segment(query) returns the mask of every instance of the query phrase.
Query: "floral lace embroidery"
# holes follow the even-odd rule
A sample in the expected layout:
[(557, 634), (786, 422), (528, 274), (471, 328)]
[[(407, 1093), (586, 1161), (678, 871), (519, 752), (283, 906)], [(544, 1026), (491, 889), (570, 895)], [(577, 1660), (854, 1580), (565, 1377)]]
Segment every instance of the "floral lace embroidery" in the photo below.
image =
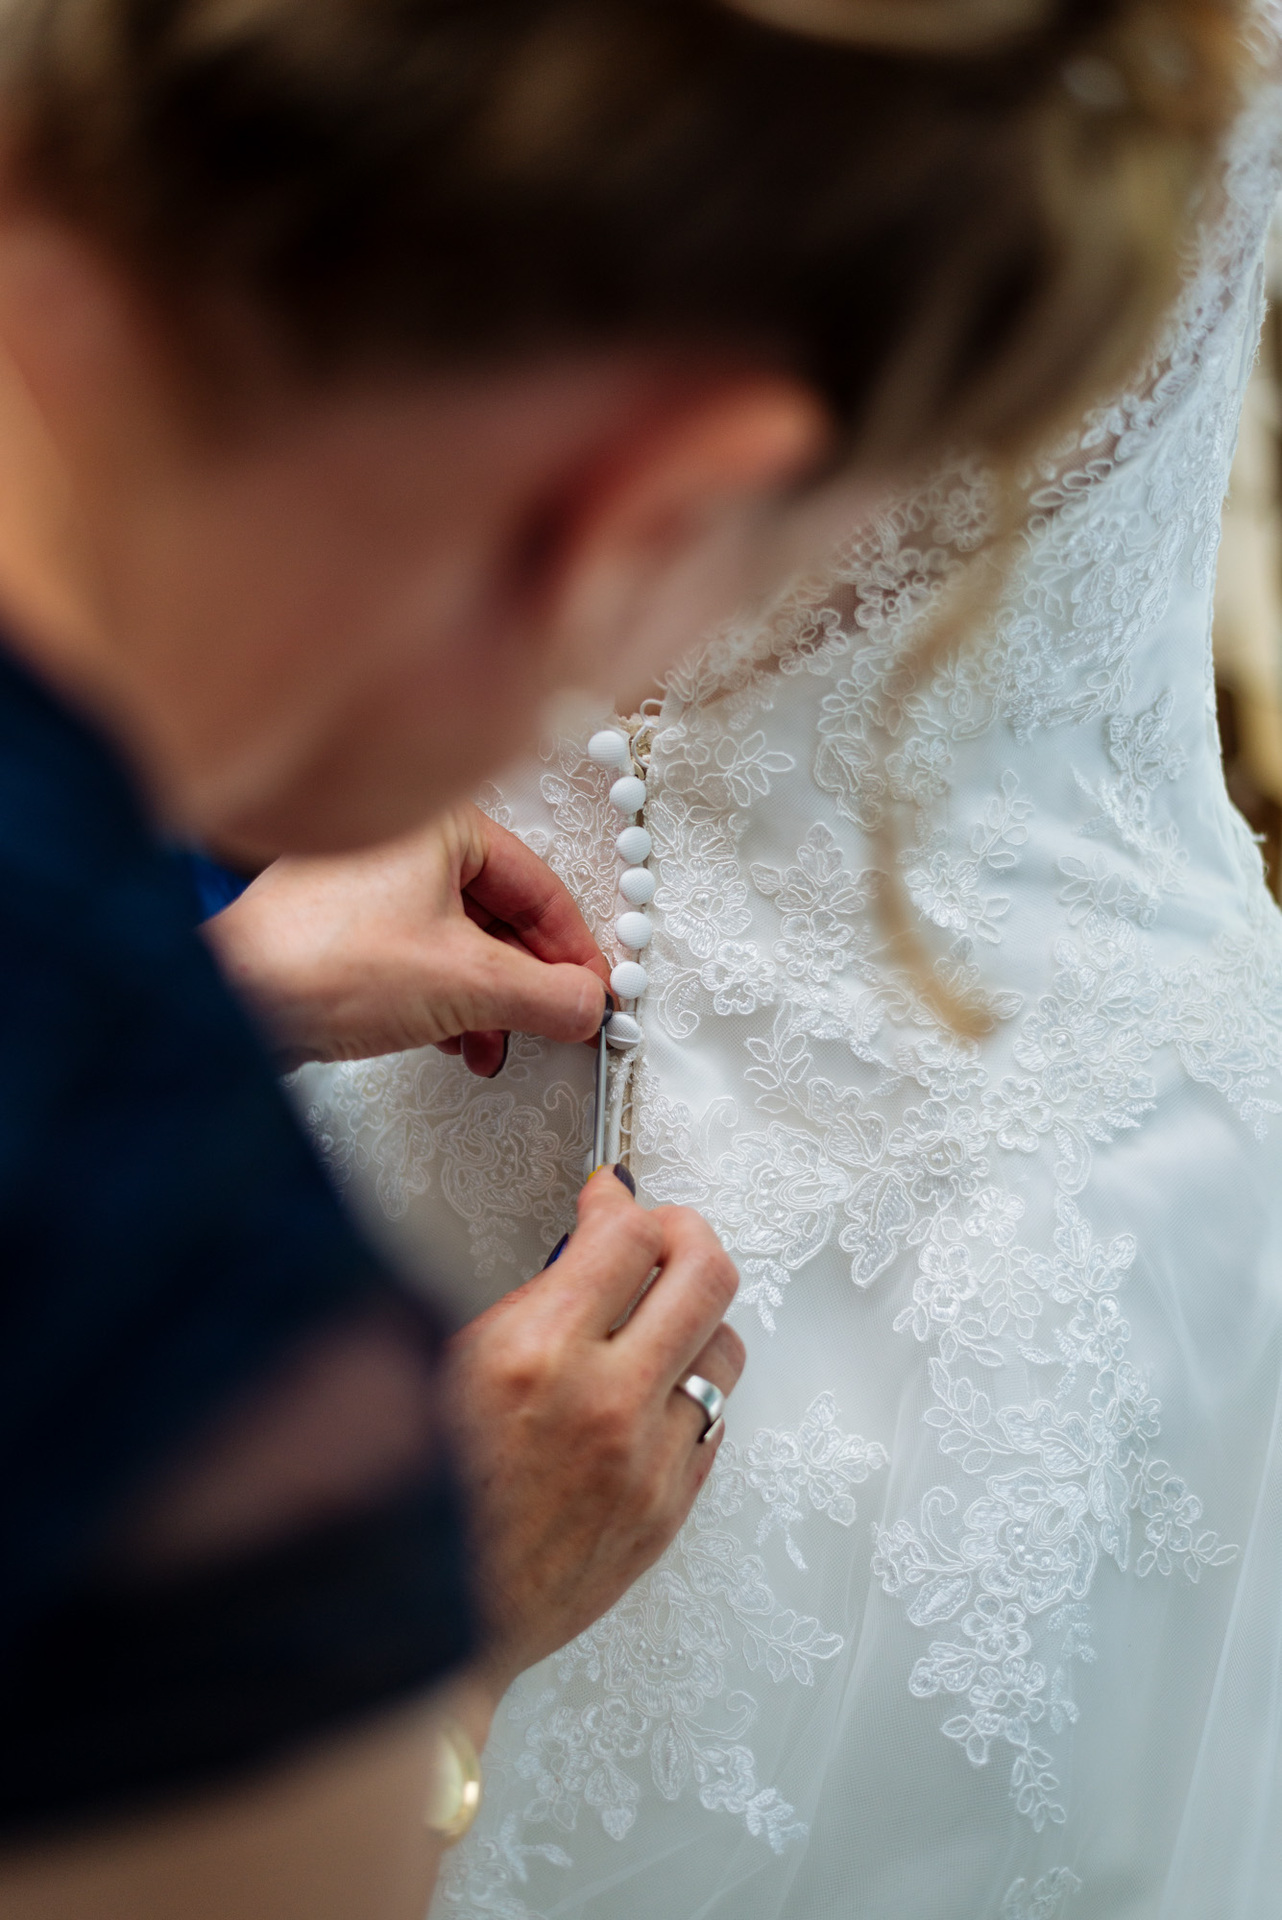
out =
[(1000, 1920), (1060, 1920), (1066, 1901), (1074, 1894), (1082, 1890), (1083, 1882), (1067, 1868), (1059, 1867), (1043, 1875), (1031, 1887), (1024, 1877), (1016, 1879), (1005, 1895), (1000, 1911)]
[(1234, 831), (1244, 879), (1244, 925), (1217, 938), (1208, 949), (1160, 975), (1166, 1029), (1190, 1078), (1214, 1087), (1261, 1138), (1271, 1117), (1282, 1110), (1282, 1103), (1261, 1091), (1275, 1082), (1282, 1057), (1282, 924), (1265, 887), (1261, 857), (1244, 824), (1236, 814), (1228, 824)]
[(519, 1817), (509, 1816), (498, 1838), (467, 1847), (442, 1892), (446, 1906), (511, 1920), (537, 1920), (509, 1891), (512, 1880), (527, 1882), (533, 1859), (569, 1869), (573, 1859), (558, 1843), (529, 1845), (517, 1835), (549, 1825), (570, 1836), (586, 1812), (616, 1841), (624, 1840), (638, 1816), (644, 1774), (666, 1801), (694, 1792), (705, 1810), (730, 1814), (778, 1854), (807, 1832), (776, 1788), (761, 1786), (747, 1736), (759, 1709), (754, 1696), (731, 1683), (735, 1667), (810, 1688), (817, 1664), (835, 1659), (845, 1641), (777, 1598), (764, 1562), (729, 1529), (756, 1495), (765, 1510), (755, 1532), (758, 1547), (779, 1532), (794, 1567), (806, 1570), (794, 1533), (810, 1512), (849, 1530), (857, 1519), (853, 1489), (888, 1461), (885, 1449), (841, 1430), (833, 1395), (817, 1396), (795, 1432), (762, 1429), (742, 1451), (724, 1441), (707, 1488), (673, 1547), (615, 1608), (555, 1658), (556, 1683), (520, 1694), (506, 1716), (509, 1751), (497, 1757), (529, 1791)]
[[(1133, 1235), (1092, 1220), (1095, 1156), (1144, 1124), (1174, 1072), (1213, 1088), (1255, 1133), (1277, 1112), (1282, 1049), (1282, 926), (1260, 883), (1258, 855), (1223, 806), (1224, 841), (1241, 834), (1216, 938), (1194, 946), (1168, 908), (1194, 897), (1174, 820), (1206, 697), (1152, 656), (1178, 583), (1209, 580), (1235, 413), (1260, 307), (1253, 262), (1276, 176), (1268, 98), (1229, 169), (1229, 209), (1140, 389), (1107, 406), (1023, 477), (1029, 524), (986, 636), (925, 677), (912, 670), (913, 641), (1004, 513), (993, 478), (963, 461), (864, 525), (753, 628), (729, 629), (670, 682), (655, 739), (647, 814), (659, 880), (649, 1002), (662, 1032), (680, 1042), (716, 1020), (737, 1020), (742, 1070), (698, 1111), (679, 1102), (645, 1062), (635, 1080), (637, 1162), (647, 1196), (702, 1206), (741, 1264), (738, 1314), (783, 1334), (812, 1264), (839, 1248), (855, 1286), (891, 1288), (898, 1335), (920, 1352), (940, 1481), (875, 1530), (875, 1573), (923, 1638), (908, 1687), (974, 1765), (1006, 1754), (1015, 1809), (1048, 1838), (1065, 1814), (1060, 1753), (1079, 1717), (1072, 1676), (1092, 1655), (1091, 1585), (1105, 1560), (1134, 1578), (1198, 1577), (1232, 1557), (1160, 1445), (1160, 1408), (1134, 1359), (1121, 1297), (1136, 1257)], [(512, 1797), (455, 1864), (448, 1902), (471, 1913), (532, 1920), (518, 1892), (532, 1874), (572, 1864), (560, 1841), (587, 1812), (614, 1838), (635, 1831), (642, 1795), (675, 1789), (783, 1844), (797, 1815), (759, 1782), (732, 1665), (811, 1683), (830, 1669), (825, 1626), (774, 1598), (764, 1555), (802, 1578), (804, 1521), (844, 1519), (854, 1486), (885, 1459), (875, 1444), (835, 1437), (817, 1400), (795, 1437), (756, 1436), (657, 1572), (628, 1599), (626, 1646), (603, 1627), (568, 1651), (557, 1686), (513, 1719)], [(317, 1111), (339, 1161), (366, 1158), (391, 1209), (443, 1177), (438, 1062), (421, 1082), (413, 1063), (351, 1075), (379, 1119)], [(562, 741), (542, 771), (547, 853), (604, 933), (613, 909), (612, 822), (599, 772)], [(890, 833), (942, 980), (987, 999), (996, 1027), (981, 1048), (944, 1030), (879, 948), (872, 868)], [(1062, 1866), (1012, 1884), (1000, 1920), (1055, 1920), (1082, 1883)], [(547, 1132), (580, 1143), (581, 1118), (522, 1093), (531, 1165)], [(777, 793), (801, 843), (748, 856), (766, 796)], [(479, 1124), (451, 1190), (472, 1205), (493, 1140)], [(1036, 900), (1049, 964), (1016, 956), (1025, 890)], [(1053, 728), (1064, 781), (1052, 815), (1035, 747)], [(953, 815), (964, 782), (978, 812)], [(494, 1092), (452, 1081), (469, 1103)]]
[[(1160, 1411), (1125, 1354), (1130, 1332), (1116, 1298), (1136, 1249), (1125, 1234), (1100, 1247), (1072, 1198), (1088, 1175), (1091, 1145), (1135, 1125), (1154, 1098), (1147, 1062), (1177, 1031), (1178, 1004), (1140, 951), (1133, 928), (1092, 923), (1086, 944), (1060, 943), (1057, 989), (1031, 1009), (1013, 1039), (1013, 1059), (1029, 1071), (991, 1083), (976, 1064), (947, 1097), (908, 1106), (893, 1129), (859, 1095), (818, 1076), (802, 1025), (793, 1013), (777, 1014), (770, 1038), (748, 1040), (758, 1106), (809, 1122), (747, 1130), (735, 1110), (714, 1108), (699, 1130), (650, 1090), (652, 1132), (641, 1144), (668, 1166), (647, 1179), (655, 1197), (697, 1201), (746, 1264), (743, 1300), (771, 1326), (790, 1274), (805, 1266), (838, 1230), (858, 1284), (870, 1284), (903, 1247), (921, 1246), (911, 1300), (894, 1325), (937, 1347), (928, 1364), (941, 1451), (984, 1482), (984, 1492), (963, 1510), (954, 1492), (938, 1486), (925, 1495), (917, 1524), (904, 1520), (878, 1534), (874, 1570), (888, 1593), (905, 1596), (913, 1624), (930, 1629), (959, 1618), (960, 1639), (935, 1640), (910, 1677), (914, 1695), (964, 1694), (968, 1709), (942, 1728), (981, 1766), (999, 1739), (1015, 1750), (1011, 1795), (1037, 1828), (1064, 1817), (1052, 1755), (1033, 1735), (1043, 1722), (1056, 1732), (1075, 1721), (1070, 1659), (1091, 1658), (1085, 1602), (1102, 1552), (1139, 1575), (1224, 1565), (1234, 1553), (1200, 1524), (1201, 1504), (1153, 1449)], [(1027, 1155), (1048, 1142), (1061, 1188), (1052, 1259), (1016, 1242), (1022, 1202), (989, 1181), (988, 1145)], [(1045, 1398), (1004, 1406), (958, 1366), (963, 1361), (997, 1373), (1012, 1360), (1056, 1371)], [(1037, 1347), (1033, 1335), (1050, 1312), (1054, 1337)], [(1145, 1543), (1133, 1554), (1130, 1532), (1138, 1514)], [(717, 1154), (710, 1142), (724, 1128), (729, 1144)], [(1032, 1630), (1054, 1645), (1038, 1656)]]
[(540, 781), (540, 792), (553, 817), (554, 830), (536, 849), (568, 887), (598, 941), (613, 944), (613, 922), (616, 914), (617, 866), (613, 845), (619, 824), (608, 799), (610, 781), (605, 770), (591, 763), (582, 744), (558, 738), (546, 748), (549, 764)]
[[(1101, 1247), (1072, 1199), (1059, 1200), (1052, 1258), (1014, 1246), (979, 1267), (960, 1236), (923, 1269), (913, 1293), (918, 1307), (899, 1316), (922, 1339), (939, 1326), (939, 1352), (928, 1364), (937, 1404), (925, 1414), (944, 1452), (984, 1485), (963, 1512), (953, 1491), (938, 1485), (923, 1498), (918, 1519), (878, 1530), (874, 1568), (887, 1592), (906, 1598), (909, 1620), (925, 1629), (956, 1621), (957, 1637), (935, 1640), (913, 1669), (909, 1689), (920, 1699), (943, 1693), (963, 1696), (968, 1710), (945, 1721), (942, 1729), (976, 1766), (986, 1764), (996, 1740), (1014, 1749), (1011, 1795), (1036, 1828), (1066, 1818), (1050, 1753), (1034, 1741), (1033, 1730), (1046, 1721), (1056, 1732), (1076, 1719), (1068, 1661), (1092, 1658), (1086, 1601), (1102, 1554), (1141, 1576), (1180, 1569), (1192, 1580), (1236, 1555), (1200, 1524), (1202, 1505), (1150, 1446), (1159, 1434), (1159, 1406), (1126, 1355), (1130, 1332), (1116, 1296), (1136, 1251), (1126, 1234)], [(1030, 1404), (1003, 1405), (954, 1364), (962, 1354), (992, 1369), (1002, 1365), (1004, 1333), (1030, 1367), (1053, 1374), (1044, 1396)], [(1058, 1307), (1051, 1339), (1036, 1347), (1031, 1339), (1044, 1312)], [(1045, 1615), (1050, 1655), (1035, 1657), (1033, 1631)], [(1144, 1546), (1134, 1554), (1132, 1515), (1138, 1515)]]
[[(807, 980), (823, 985), (866, 948), (871, 938), (865, 913), (869, 900), (871, 875), (852, 876), (843, 868), (840, 848), (829, 828), (816, 824), (799, 847), (795, 864), (782, 872), (759, 864), (750, 869), (756, 891), (774, 902), (781, 916), (780, 937), (774, 948), (775, 957), (791, 980)], [(757, 965), (750, 949), (746, 957), (750, 971)]]
[[(1133, 643), (1163, 617), (1179, 555), (1215, 525), (1228, 459), (1217, 381), (1167, 378), (1151, 403), (1092, 423), (1087, 468), (1048, 470), (1032, 488), (1031, 563), (997, 619), (994, 645), (956, 658), (919, 689), (906, 662), (913, 621), (937, 601), (951, 561), (909, 550), (893, 514), (864, 542), (847, 656), (836, 643), (843, 621), (825, 625), (822, 670), (846, 669), (820, 703), (813, 779), (857, 829), (879, 831), (895, 804), (918, 814), (917, 844), (903, 855), (906, 885), (920, 911), (943, 930), (996, 945), (1011, 902), (982, 879), (1017, 864), (1033, 809), (1012, 769), (959, 855), (949, 825), (928, 815), (948, 794), (960, 749), (1004, 719), (1021, 739), (1050, 726), (1101, 724), (1113, 775), (1077, 783), (1095, 809), (1077, 831), (1109, 834), (1136, 863), (1131, 875), (1097, 861), (1062, 862), (1062, 901), (1081, 937), (1056, 944), (1054, 988), (1028, 1010), (1008, 1001), (1010, 1072), (996, 1074), (936, 1033), (877, 1050), (884, 1020), (912, 1015), (844, 919), (857, 883), (838, 839), (822, 822), (811, 828), (793, 869), (752, 868), (754, 885), (779, 913), (779, 933), (765, 961), (728, 839), (720, 899), (733, 907), (732, 939), (710, 947), (715, 918), (703, 918), (695, 979), (726, 1011), (776, 1007), (771, 1031), (746, 1040), (755, 1105), (778, 1118), (752, 1131), (730, 1102), (717, 1102), (696, 1126), (652, 1091), (650, 1191), (704, 1206), (746, 1268), (742, 1301), (772, 1331), (790, 1279), (837, 1235), (858, 1285), (870, 1285), (905, 1251), (919, 1247), (911, 1301), (895, 1324), (937, 1347), (928, 1364), (941, 1447), (984, 1487), (967, 1505), (945, 1486), (926, 1494), (918, 1517), (879, 1532), (874, 1570), (921, 1628), (956, 1623), (956, 1638), (936, 1638), (910, 1675), (913, 1694), (961, 1696), (966, 1708), (943, 1725), (978, 1766), (1000, 1740), (1013, 1750), (1011, 1796), (1036, 1829), (1065, 1818), (1053, 1756), (1042, 1740), (1075, 1722), (1071, 1662), (1091, 1657), (1087, 1600), (1101, 1553), (1143, 1575), (1223, 1565), (1234, 1552), (1200, 1524), (1201, 1504), (1153, 1449), (1159, 1410), (1124, 1354), (1128, 1331), (1114, 1297), (1135, 1250), (1124, 1235), (1098, 1250), (1071, 1198), (1088, 1184), (1094, 1150), (1138, 1125), (1155, 1100), (1152, 1058), (1167, 1046), (1256, 1124), (1271, 1106), (1259, 1093), (1282, 1064), (1280, 1037), (1263, 1014), (1242, 1047), (1226, 1029), (1226, 964), (1272, 980), (1278, 937), (1261, 924), (1243, 946), (1161, 971), (1136, 939), (1182, 882), (1187, 858), (1156, 797), (1185, 772), (1186, 754), (1170, 742), (1174, 695), (1128, 716)], [(1014, 1243), (1021, 1203), (992, 1180), (992, 1153), (1039, 1154), (1054, 1155), (1057, 1265)], [(816, 1071), (812, 1042), (839, 1038), (880, 1073), (883, 1102), (910, 1076), (932, 1089), (894, 1125)], [(1043, 1401), (1003, 1406), (961, 1364), (992, 1371), (1034, 1357), (1060, 1373)], [(691, 898), (691, 817), (661, 789), (651, 817), (667, 817), (664, 901)], [(1238, 351), (1222, 307), (1189, 315), (1187, 340), (1214, 366)], [(1156, 435), (1183, 447), (1179, 500), (1169, 491), (1172, 462), (1135, 456)], [(701, 1016), (686, 974), (680, 1021), (687, 1035)], [(1048, 1312), (1055, 1336), (1044, 1354), (1029, 1344)], [(678, 908), (665, 944), (694, 944)], [(940, 489), (915, 505), (917, 526), (931, 524)], [(1214, 421), (1179, 419), (1187, 403), (1216, 409)], [(1096, 493), (1112, 477), (1113, 512), (1101, 518)], [(1131, 1527), (1139, 1522), (1145, 1542), (1132, 1560)], [(877, 607), (893, 608), (894, 631), (878, 624)], [(848, 991), (863, 963), (867, 994)], [(819, 871), (831, 894), (820, 920)]]
[(1018, 849), (1028, 840), (1027, 820), (1034, 811), (1032, 803), (1020, 794), (1018, 776), (1009, 770), (1002, 777), (999, 795), (990, 803), (971, 835), (969, 855), (960, 858), (950, 851), (943, 829), (932, 835), (928, 846), (907, 851), (900, 857), (906, 869), (904, 879), (918, 909), (937, 926), (960, 933), (969, 933), (995, 945), (1002, 938), (999, 923), (1011, 909), (1009, 896), (981, 892), (986, 869), (996, 873), (1016, 865)]
[(834, 1396), (826, 1392), (813, 1402), (796, 1433), (762, 1430), (745, 1450), (743, 1470), (746, 1482), (765, 1502), (767, 1511), (756, 1532), (759, 1545), (774, 1531), (782, 1532), (789, 1557), (802, 1572), (807, 1567), (792, 1530), (804, 1516), (806, 1507), (826, 1514), (842, 1526), (851, 1527), (857, 1517), (852, 1488), (864, 1482), (870, 1472), (889, 1464), (884, 1446), (842, 1433), (835, 1425), (836, 1407)]
[(486, 1279), (516, 1272), (512, 1241), (517, 1225), (533, 1217), (549, 1245), (573, 1223), (581, 1166), (581, 1142), (587, 1122), (584, 1100), (565, 1082), (552, 1083), (537, 1101), (520, 1099), (513, 1088), (530, 1079), (530, 1063), (539, 1050), (527, 1037), (513, 1036), (502, 1087), (478, 1087), (458, 1062), (431, 1050), (328, 1069), (324, 1097), (307, 1107), (307, 1123), (337, 1182), (343, 1185), (358, 1169), (372, 1172), (376, 1196), (390, 1219), (402, 1219), (413, 1201), (438, 1190), (445, 1204), (467, 1221), (475, 1271)]
[[(1155, 823), (1152, 817), (1153, 797), (1161, 783), (1179, 779), (1188, 761), (1183, 750), (1168, 743), (1174, 696), (1168, 691), (1147, 711), (1133, 718), (1117, 715), (1108, 720), (1109, 752), (1120, 777), (1093, 787), (1079, 772), (1078, 784), (1096, 803), (1100, 811), (1078, 829), (1084, 836), (1111, 830), (1120, 844), (1138, 858), (1143, 882), (1134, 890), (1137, 903), (1125, 916), (1150, 925), (1162, 895), (1181, 892), (1186, 858), (1174, 822)], [(1121, 888), (1110, 903), (1122, 910)]]

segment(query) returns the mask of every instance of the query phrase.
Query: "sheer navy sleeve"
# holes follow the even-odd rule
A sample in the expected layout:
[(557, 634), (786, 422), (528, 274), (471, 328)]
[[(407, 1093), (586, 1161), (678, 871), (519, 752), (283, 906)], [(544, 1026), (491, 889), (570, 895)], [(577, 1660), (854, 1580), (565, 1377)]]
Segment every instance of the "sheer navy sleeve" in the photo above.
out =
[(198, 849), (181, 850), (180, 858), (184, 861), (193, 884), (201, 921), (215, 916), (239, 898), (250, 882), (250, 876), (234, 871)]

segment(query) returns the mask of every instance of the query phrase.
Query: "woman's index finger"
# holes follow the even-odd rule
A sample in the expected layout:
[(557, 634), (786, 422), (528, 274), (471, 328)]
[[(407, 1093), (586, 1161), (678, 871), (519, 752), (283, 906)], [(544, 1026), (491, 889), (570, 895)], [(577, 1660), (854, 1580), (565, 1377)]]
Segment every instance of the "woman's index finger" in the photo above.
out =
[(566, 962), (588, 967), (607, 980), (609, 967), (568, 888), (516, 835), (486, 819), (483, 864), (464, 884), (465, 892), (476, 904), (517, 933), (526, 949), (537, 958), (552, 963)]

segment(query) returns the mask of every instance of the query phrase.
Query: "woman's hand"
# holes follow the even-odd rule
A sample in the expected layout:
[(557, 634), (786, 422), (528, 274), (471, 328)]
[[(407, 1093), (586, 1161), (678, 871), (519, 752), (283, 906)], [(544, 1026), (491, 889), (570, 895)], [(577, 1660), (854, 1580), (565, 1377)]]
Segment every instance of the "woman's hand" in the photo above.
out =
[(466, 804), (404, 839), (360, 854), (328, 857), (285, 856), (268, 867), (235, 903), (206, 923), (205, 930), (228, 978), (258, 1012), (287, 1063), (359, 1058), (432, 1044), (462, 1055), (473, 1072), (489, 1077), (501, 1068), (510, 1029), (564, 1041), (588, 1040), (601, 1025), (608, 968), (566, 887), (520, 840)]
[(718, 1439), (700, 1445), (706, 1416), (676, 1384), (695, 1371), (729, 1394), (743, 1372), (744, 1344), (722, 1320), (737, 1287), (737, 1273), (709, 1225), (687, 1208), (642, 1209), (609, 1167), (595, 1174), (579, 1198), (579, 1224), (558, 1262), (463, 1329), (452, 1342), (446, 1380), (454, 1456), (468, 1492), (480, 1599), (490, 1637), (489, 1672), (497, 1695), (521, 1670), (565, 1644), (602, 1614), (663, 1551), (685, 1519), (716, 1455)]
[(588, 1627), (655, 1560), (680, 1526), (714, 1461), (718, 1440), (700, 1445), (705, 1416), (675, 1385), (694, 1370), (729, 1394), (743, 1369), (743, 1343), (722, 1321), (737, 1275), (710, 1228), (686, 1208), (643, 1211), (607, 1167), (582, 1192), (578, 1227), (557, 1263), (455, 1336), (443, 1381), (424, 1371), (420, 1352), (407, 1357), (382, 1322), (332, 1331), (200, 1449), (136, 1519), (128, 1547), (158, 1571), (238, 1550), (363, 1496), (425, 1457), (443, 1430), (467, 1489), (486, 1654), (435, 1698), (372, 1718), (248, 1778), (223, 1781), (206, 1796), (8, 1854), (0, 1864), (0, 1920), (227, 1920), (251, 1913), (281, 1920), (398, 1920), (426, 1912), (441, 1846), (423, 1827), (423, 1810), (438, 1753), (434, 1720), (443, 1709), (482, 1747), (496, 1703), (517, 1673)]

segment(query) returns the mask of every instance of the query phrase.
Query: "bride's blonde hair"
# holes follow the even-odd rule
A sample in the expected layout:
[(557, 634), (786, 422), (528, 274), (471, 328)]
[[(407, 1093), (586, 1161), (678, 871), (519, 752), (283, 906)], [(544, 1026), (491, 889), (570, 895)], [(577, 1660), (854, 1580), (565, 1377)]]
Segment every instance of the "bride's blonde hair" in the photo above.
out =
[(811, 380), (830, 406), (851, 458), (900, 466), (957, 439), (1005, 451), (1129, 367), (1171, 286), (1190, 207), (1236, 100), (1236, 0), (5, 0), (0, 12), (0, 75), (8, 171), (108, 245), (166, 310), (201, 364), (233, 382), (237, 359), (215, 316), (252, 310), (301, 374), (321, 380), (373, 365), (447, 364), (637, 341), (771, 358)]

